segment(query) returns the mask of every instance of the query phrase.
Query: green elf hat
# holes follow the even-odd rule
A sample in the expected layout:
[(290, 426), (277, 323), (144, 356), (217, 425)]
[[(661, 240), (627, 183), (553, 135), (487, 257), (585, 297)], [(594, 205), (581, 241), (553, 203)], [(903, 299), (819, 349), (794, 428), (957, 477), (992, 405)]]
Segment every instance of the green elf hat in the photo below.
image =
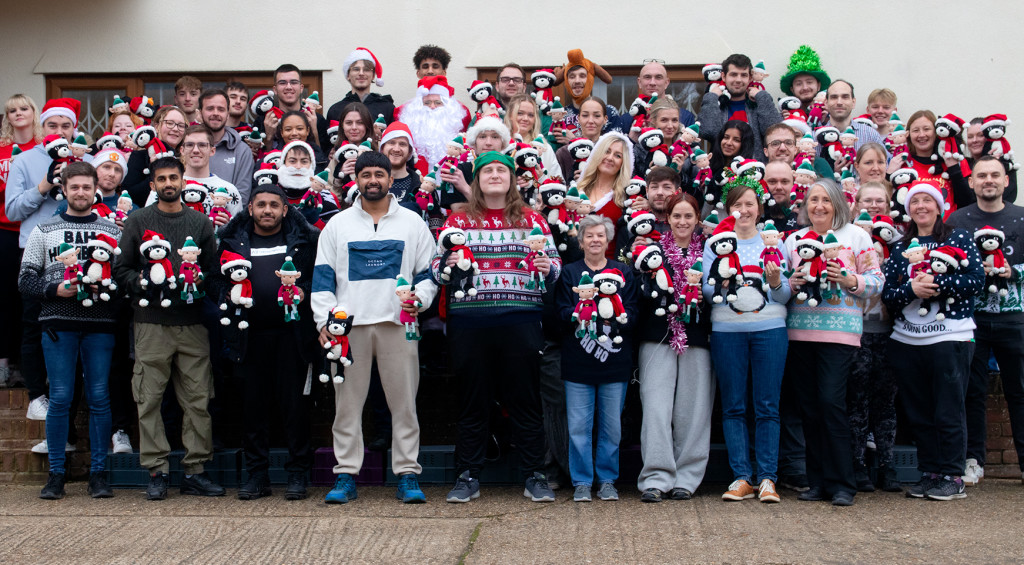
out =
[(251, 131), (248, 136), (248, 140), (257, 143), (262, 143), (262, 141), (266, 136), (264, 133), (260, 132), (258, 128), (253, 127)]
[(297, 271), (293, 263), (293, 260), (291, 256), (286, 256), (283, 264), (279, 271), (278, 275), (289, 276), (298, 276), (300, 271)]
[(515, 171), (515, 166), (511, 157), (506, 154), (494, 151), (488, 151), (480, 155), (474, 160), (473, 165), (474, 178), (476, 178), (478, 171), (488, 164), (494, 162), (498, 162), (506, 166), (511, 171)]
[(696, 158), (703, 156), (707, 155), (706, 154), (700, 147), (696, 147), (693, 152), (693, 159), (696, 160)]
[(17, 145), (13, 146), (11, 154), (12, 158), (22, 153), (22, 152), (21, 148)]
[(810, 161), (804, 160), (800, 165), (795, 172), (807, 174), (817, 177), (817, 173)]
[(866, 209), (861, 209), (859, 214), (856, 219), (854, 223), (858, 225), (873, 226), (873, 220), (871, 216)]
[(73, 255), (77, 253), (77, 248), (73, 245), (65, 242), (61, 242), (58, 248), (58, 252), (57, 256), (62, 258), (68, 256)]
[(900, 132), (905, 132), (906, 130), (902, 122), (896, 124), (893, 130), (893, 133)]
[(424, 180), (428, 180), (429, 179), (433, 184), (437, 185), (438, 183), (436, 175), (437, 168), (431, 171), (426, 175), (424, 176)]
[(754, 66), (754, 70), (755, 69), (766, 74), (767, 75), (768, 74), (766, 70), (765, 64), (763, 60), (759, 60)]
[(857, 135), (855, 130), (851, 127), (853, 126), (848, 126), (840, 135), (841, 139), (843, 137), (851, 137), (856, 138)]
[(318, 91), (314, 91), (305, 101), (308, 106), (311, 102), (317, 104), (315, 105), (320, 105), (320, 99)]
[(89, 144), (84, 135), (79, 133), (74, 139), (71, 145), (78, 147), (87, 148)]
[(852, 169), (848, 168), (843, 170), (840, 180), (841, 183), (847, 180), (856, 180), (854, 175)]
[(531, 231), (524, 240), (529, 241), (540, 239), (544, 239), (545, 237), (542, 231), (539, 226), (535, 225)]
[(810, 132), (805, 132), (801, 139), (801, 141), (810, 141), (815, 142), (815, 140), (813, 136), (812, 136)]
[(220, 186), (222, 187), (218, 187), (214, 190), (213, 195), (228, 196), (230, 196), (230, 194), (226, 188), (227, 187)]
[(888, 122), (891, 125), (903, 124), (903, 122), (900, 118), (897, 113), (894, 112), (891, 116)]
[(828, 230), (823, 242), (824, 248), (827, 249), (841, 247), (841, 243), (837, 239), (833, 230)]
[(762, 233), (767, 233), (772, 234), (770, 233), (778, 234), (780, 233), (776, 227), (772, 219), (767, 219), (764, 224), (762, 229)]
[(910, 243), (905, 250), (905, 252), (916, 251), (922, 249), (917, 238), (912, 238)]
[(396, 291), (408, 291), (412, 290), (412, 286), (400, 273), (396, 278)]
[(703, 220), (702, 224), (709, 226), (717, 226), (720, 222), (717, 209), (711, 211), (711, 213)]
[(688, 270), (689, 271), (703, 272), (702, 258), (698, 258), (694, 263)]
[(572, 184), (567, 191), (566, 200), (570, 200), (578, 202), (581, 201), (581, 196), (576, 186)]
[(551, 107), (549, 111), (564, 110), (564, 106), (560, 103), (560, 97), (555, 96), (552, 103)]
[(181, 248), (183, 250), (196, 250), (201, 251), (192, 236), (187, 236), (186, 239)]
[(387, 123), (383, 114), (378, 114), (374, 122), (375, 127), (376, 126), (387, 127)]
[(816, 51), (807, 45), (801, 45), (791, 57), (786, 72), (780, 79), (781, 90), (786, 94), (792, 96), (792, 82), (799, 74), (809, 74), (818, 80), (820, 84), (819, 91), (826, 90), (832, 82), (829, 76), (821, 67), (820, 59)]
[[(589, 197), (585, 193), (581, 193), (577, 191), (580, 202), (585, 202), (589, 203), (590, 201)], [(575, 185), (571, 188), (575, 189)]]
[(685, 128), (689, 130), (694, 134), (698, 136), (699, 136), (700, 132), (700, 122), (696, 122), (686, 127), (688, 128)]
[(360, 149), (364, 149), (368, 151), (372, 151), (372, 145), (370, 139), (365, 139), (359, 146)]
[(578, 285), (577, 286), (577, 290), (587, 290), (594, 289), (595, 285), (593, 280), (588, 271), (583, 271)]
[(463, 135), (459, 135), (452, 140), (446, 143), (449, 145), (460, 148), (464, 148), (465, 144), (465, 140)]
[(315, 175), (317, 179), (318, 179), (326, 185), (330, 186), (331, 182), (329, 174), (326, 169)]

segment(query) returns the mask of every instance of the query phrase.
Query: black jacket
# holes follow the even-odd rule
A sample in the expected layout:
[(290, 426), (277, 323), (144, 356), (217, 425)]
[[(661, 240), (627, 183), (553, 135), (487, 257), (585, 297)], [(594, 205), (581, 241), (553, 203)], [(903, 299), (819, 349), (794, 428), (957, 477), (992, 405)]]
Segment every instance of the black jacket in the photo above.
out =
[[(293, 264), (302, 274), (297, 283), (305, 295), (304, 300), (299, 305), (300, 320), (288, 324), (289, 329), (296, 332), (296, 341), (302, 345), (298, 353), (306, 362), (319, 358), (319, 344), (310, 304), (311, 287), (320, 231), (307, 222), (295, 207), (291, 206), (283, 221), (282, 228)], [(248, 211), (244, 209), (219, 231), (220, 243), (217, 253), (218, 260), (223, 251), (228, 250), (239, 254), (247, 259), (251, 259), (250, 237), (253, 231), (253, 221)], [(240, 330), (233, 324), (222, 328), (225, 354), (232, 362), (239, 362), (246, 356), (247, 330)], [(211, 298), (218, 303), (222, 301), (231, 284), (218, 268), (208, 279)], [(295, 352), (282, 352), (287, 355)]]
[(333, 120), (341, 121), (345, 106), (353, 102), (361, 102), (367, 106), (371, 116), (371, 120), (376, 120), (379, 114), (383, 114), (385, 121), (389, 124), (394, 121), (394, 116), (395, 106), (392, 96), (388, 94), (383, 95), (372, 92), (368, 94), (365, 100), (360, 100), (359, 96), (350, 90), (344, 98), (331, 106), (326, 113), (326, 117), (328, 121)]

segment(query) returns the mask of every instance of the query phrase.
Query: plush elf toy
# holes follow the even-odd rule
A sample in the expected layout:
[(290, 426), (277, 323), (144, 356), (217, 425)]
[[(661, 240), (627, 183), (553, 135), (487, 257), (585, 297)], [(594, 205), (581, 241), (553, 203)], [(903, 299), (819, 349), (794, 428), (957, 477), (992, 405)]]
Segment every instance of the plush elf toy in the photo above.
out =
[(304, 298), (304, 294), (301, 288), (296, 285), (297, 280), (301, 277), (301, 272), (296, 270), (291, 256), (286, 256), (283, 264), (280, 270), (276, 270), (275, 274), (281, 281), (277, 296), (278, 305), (284, 308), (284, 321), (288, 322), (301, 320), (298, 311), (298, 306)]
[(702, 259), (698, 259), (691, 267), (685, 271), (687, 281), (680, 291), (680, 302), (682, 306), (681, 315), (684, 323), (689, 323), (697, 321), (703, 273)]
[[(785, 259), (781, 250), (779, 247), (780, 235), (772, 219), (767, 219), (760, 234), (764, 247), (760, 255), (759, 261), (759, 265), (763, 272), (767, 263), (773, 264), (783, 270), (783, 266)], [(770, 289), (766, 274), (762, 276), (762, 289), (767, 293)]]
[(531, 252), (526, 255), (524, 259), (519, 262), (518, 268), (527, 270), (529, 280), (524, 286), (528, 289), (539, 288), (540, 292), (545, 292), (546, 288), (544, 277), (539, 270), (534, 264), (534, 260), (539, 257), (544, 255), (544, 248), (546, 244), (546, 239), (539, 226), (535, 226), (530, 233), (525, 239), (525, 243), (530, 247)]
[[(412, 286), (405, 277), (400, 274), (396, 279), (396, 295), (402, 304), (412, 304), (418, 309), (422, 307), (422, 304), (415, 293)], [(400, 322), (404, 326), (407, 341), (417, 341), (421, 339), (417, 314), (401, 309), (399, 314)]]
[(187, 236), (182, 246), (177, 251), (182, 260), (179, 270), (178, 281), (181, 286), (180, 299), (189, 304), (205, 296), (205, 292), (199, 289), (199, 284), (205, 279), (197, 260), (202, 251), (191, 236)]
[[(843, 247), (836, 237), (833, 230), (828, 230), (823, 242), (824, 247), (823, 256), (826, 266), (831, 265), (839, 265), (841, 276), (847, 276), (846, 264), (838, 257)], [(826, 298), (833, 296), (841, 296), (839, 283), (823, 280), (824, 294)]]
[(232, 214), (228, 211), (227, 206), (231, 199), (231, 195), (225, 187), (218, 187), (211, 195), (211, 200), (212, 204), (209, 213), (209, 218), (214, 222), (217, 218), (219, 213), (226, 214), (230, 220)]
[(597, 339), (596, 327), (597, 321), (597, 307), (594, 298), (598, 291), (588, 271), (583, 271), (578, 285), (571, 288), (579, 297), (571, 318), (572, 322), (578, 324), (574, 336), (579, 339), (588, 334), (592, 340)]
[(63, 284), (65, 289), (70, 289), (74, 283), (77, 287), (77, 294), (76, 299), (80, 301), (86, 298), (89, 294), (84, 290), (84, 285), (80, 284), (83, 275), (81, 266), (78, 260), (80, 249), (72, 244), (65, 243), (61, 243), (58, 249), (58, 253), (56, 259), (66, 266), (63, 278)]

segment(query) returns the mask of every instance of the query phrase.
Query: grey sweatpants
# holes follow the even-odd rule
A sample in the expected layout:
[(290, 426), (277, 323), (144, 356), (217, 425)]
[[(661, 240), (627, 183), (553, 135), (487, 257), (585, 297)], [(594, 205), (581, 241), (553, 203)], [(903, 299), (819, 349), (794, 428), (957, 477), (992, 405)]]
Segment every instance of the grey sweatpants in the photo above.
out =
[(644, 343), (640, 346), (639, 363), (640, 395), (643, 407), (641, 438), (641, 452), (644, 464), (637, 483), (640, 491), (653, 487), (667, 493), (673, 488), (682, 488), (694, 493), (703, 479), (709, 459), (711, 419), (717, 382), (711, 372), (710, 350), (700, 347), (689, 347), (684, 355), (677, 355), (668, 344)]

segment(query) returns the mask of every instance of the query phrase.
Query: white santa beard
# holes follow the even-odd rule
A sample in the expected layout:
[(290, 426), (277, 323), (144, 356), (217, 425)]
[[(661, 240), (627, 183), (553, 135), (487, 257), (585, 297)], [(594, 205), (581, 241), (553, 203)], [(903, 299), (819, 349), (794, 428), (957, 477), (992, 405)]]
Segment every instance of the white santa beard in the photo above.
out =
[(456, 137), (462, 130), (464, 111), (462, 106), (453, 98), (449, 98), (443, 107), (432, 109), (422, 104), (422, 99), (415, 98), (406, 103), (401, 113), (400, 120), (408, 126), (412, 135), (416, 152), (426, 158), (431, 167), (435, 165), (446, 156), (446, 143)]
[(279, 185), (284, 188), (294, 189), (307, 188), (311, 186), (311, 179), (314, 169), (310, 168), (283, 167), (278, 170), (279, 180)]

